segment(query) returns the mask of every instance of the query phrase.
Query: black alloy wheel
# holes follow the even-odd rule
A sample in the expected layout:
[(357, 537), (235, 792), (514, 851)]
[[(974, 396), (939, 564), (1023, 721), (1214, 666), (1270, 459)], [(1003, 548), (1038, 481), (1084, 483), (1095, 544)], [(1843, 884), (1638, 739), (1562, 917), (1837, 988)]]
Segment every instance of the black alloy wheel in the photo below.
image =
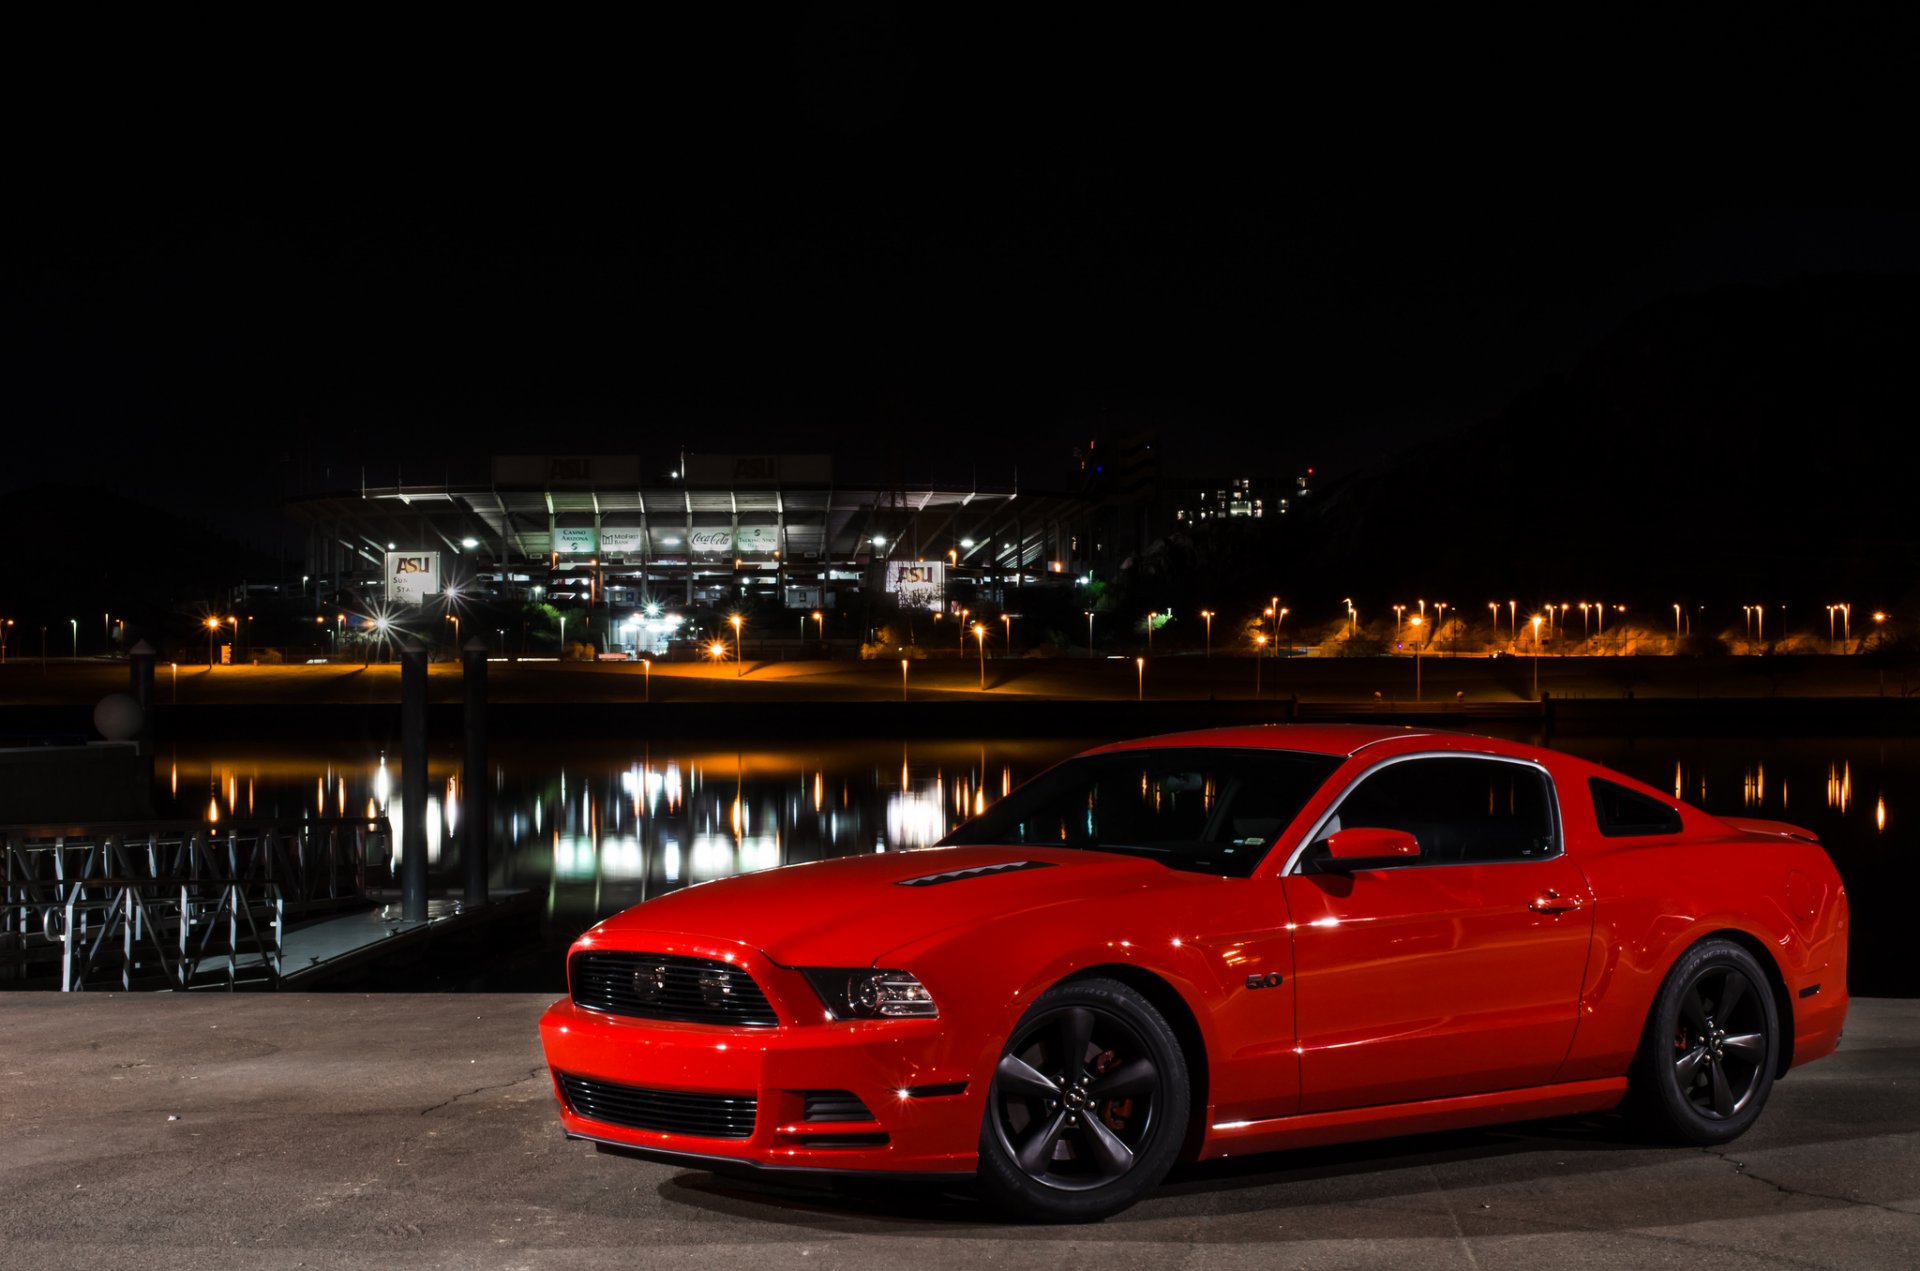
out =
[(1658, 1128), (1687, 1143), (1712, 1144), (1731, 1141), (1755, 1122), (1770, 1090), (1779, 1057), (1778, 1012), (1767, 977), (1751, 953), (1728, 940), (1708, 940), (1688, 950), (1673, 967), (1656, 998), (1636, 1076), (1643, 1107)]
[(981, 1134), (980, 1175), (987, 1192), (1016, 1214), (1045, 1221), (1091, 1221), (1120, 1211), (1158, 1184), (1171, 1166), (1185, 1132), (1190, 1102), (1186, 1061), (1169, 1026), (1150, 1002), (1126, 985), (1101, 977), (1059, 984), (1041, 996), (1016, 1027), (996, 1066)]

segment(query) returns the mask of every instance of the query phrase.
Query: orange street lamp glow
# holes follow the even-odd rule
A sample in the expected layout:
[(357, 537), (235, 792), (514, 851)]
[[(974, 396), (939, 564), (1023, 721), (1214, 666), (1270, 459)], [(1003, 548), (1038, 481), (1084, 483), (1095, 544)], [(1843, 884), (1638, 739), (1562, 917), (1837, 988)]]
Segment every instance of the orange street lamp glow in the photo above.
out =
[(741, 637), (742, 617), (738, 614), (733, 614), (728, 618), (735, 631), (735, 647), (736, 677), (742, 675)]

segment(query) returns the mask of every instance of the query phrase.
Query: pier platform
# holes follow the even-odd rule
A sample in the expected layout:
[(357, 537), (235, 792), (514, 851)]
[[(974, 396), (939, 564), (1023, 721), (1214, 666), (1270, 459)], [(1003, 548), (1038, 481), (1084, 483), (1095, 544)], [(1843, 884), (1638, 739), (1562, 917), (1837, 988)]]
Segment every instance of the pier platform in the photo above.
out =
[(1097, 1226), (1039, 1228), (1008, 1223), (965, 1194), (900, 1189), (852, 1194), (731, 1182), (706, 1173), (610, 1156), (562, 1139), (535, 1031), (547, 995), (167, 994), (8, 994), (0, 1007), (0, 1266), (55, 1271), (102, 1268), (609, 1268), (1073, 1268), (1512, 1267), (1912, 1268), (1920, 1233), (1920, 1000), (1856, 999), (1841, 1052), (1780, 1081), (1757, 1128), (1732, 1146), (1708, 1150), (1644, 1145), (1610, 1117), (1579, 1118), (1260, 1157), (1182, 1171), (1138, 1207)]

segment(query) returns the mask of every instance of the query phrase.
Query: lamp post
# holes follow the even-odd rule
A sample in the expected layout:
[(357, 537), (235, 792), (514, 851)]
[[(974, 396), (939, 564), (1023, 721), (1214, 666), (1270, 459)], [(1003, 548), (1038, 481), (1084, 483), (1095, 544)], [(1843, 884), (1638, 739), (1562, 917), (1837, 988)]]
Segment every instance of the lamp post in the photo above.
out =
[(1264, 648), (1267, 642), (1266, 634), (1262, 633), (1255, 636), (1256, 654), (1254, 659), (1255, 669), (1255, 699), (1259, 699), (1261, 695), (1261, 666), (1264, 656)]
[(1158, 615), (1157, 611), (1150, 611), (1147, 617), (1146, 631), (1147, 637), (1147, 651), (1150, 656), (1152, 650), (1152, 637), (1154, 625), (1154, 621)]
[(650, 703), (650, 678), (652, 658), (642, 658), (644, 680), (643, 701)]
[(1498, 606), (1498, 602), (1489, 602), (1493, 635), (1493, 641), (1497, 646), (1498, 636), (1498, 626), (1497, 622)]
[(1000, 616), (1004, 628), (1006, 640), (1006, 647), (1005, 656), (1010, 656), (1011, 650), (1011, 615), (1003, 612)]
[(810, 615), (816, 624), (816, 636), (819, 643), (824, 644), (824, 617), (822, 611), (816, 610)]
[(1416, 667), (1416, 703), (1422, 699), (1421, 673), (1421, 661), (1422, 645), (1420, 640), (1421, 630), (1425, 620), (1422, 615), (1416, 614), (1409, 620), (1409, 624), (1413, 629), (1413, 640), (1415, 645)]
[(908, 699), (908, 670), (909, 660), (903, 657), (900, 662), (902, 681), (902, 700), (904, 704)]
[(77, 618), (70, 618), (70, 624), (72, 629), (73, 649), (73, 660), (77, 662)]
[(984, 675), (984, 639), (985, 629), (984, 624), (977, 622), (971, 627), (976, 637), (979, 659), (979, 687), (982, 692), (985, 688)]
[(743, 675), (742, 653), (742, 617), (738, 614), (733, 614), (728, 618), (735, 632), (735, 647), (736, 679)]
[(956, 624), (957, 646), (960, 654), (964, 656), (964, 640), (967, 620), (970, 616), (970, 609), (963, 607), (960, 611), (960, 622)]
[(1138, 676), (1138, 685), (1137, 700), (1144, 702), (1144, 671), (1145, 657), (1137, 657), (1136, 661)]
[(1403, 604), (1395, 604), (1390, 607), (1394, 610), (1396, 617), (1395, 639), (1398, 641), (1400, 634), (1404, 612), (1407, 607)]
[(1200, 613), (1206, 625), (1205, 646), (1205, 656), (1210, 659), (1211, 645), (1211, 620), (1214, 615), (1213, 611), (1203, 609)]
[(1677, 656), (1681, 640), (1681, 622), (1682, 608), (1679, 603), (1674, 603), (1673, 607), (1675, 619), (1675, 631), (1674, 652)]
[(1273, 632), (1274, 650), (1274, 655), (1277, 659), (1280, 655), (1280, 627), (1285, 617), (1290, 613), (1290, 609), (1281, 607), (1276, 610), (1274, 617), (1274, 628)]
[(1535, 647), (1533, 685), (1533, 693), (1535, 700), (1539, 700), (1539, 680), (1540, 634), (1541, 618), (1538, 614), (1531, 619)]
[(1449, 605), (1445, 602), (1435, 602), (1434, 637), (1429, 637), (1430, 641), (1444, 631), (1444, 614)]
[(1093, 633), (1094, 611), (1083, 611), (1087, 619), (1088, 633), (1088, 655), (1091, 660), (1093, 654)]
[(208, 663), (210, 672), (214, 664), (214, 652), (213, 648), (214, 634), (218, 629), (219, 623), (217, 618), (209, 617), (205, 624), (208, 629)]
[(1357, 623), (1357, 613), (1350, 598), (1345, 598), (1343, 602), (1347, 609), (1348, 621), (1348, 638), (1350, 642), (1353, 637)]
[(566, 619), (565, 615), (559, 615), (559, 654), (564, 659), (566, 651), (565, 632)]

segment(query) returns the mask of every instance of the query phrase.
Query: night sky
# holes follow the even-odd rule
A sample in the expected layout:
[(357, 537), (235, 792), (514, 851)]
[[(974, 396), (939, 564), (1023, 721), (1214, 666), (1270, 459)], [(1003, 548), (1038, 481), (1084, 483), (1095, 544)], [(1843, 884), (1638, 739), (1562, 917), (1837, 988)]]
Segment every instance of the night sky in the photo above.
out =
[(1048, 19), (894, 14), (880, 6), (817, 6), (676, 29), (244, 30), (104, 47), (67, 36), (17, 45), (6, 262), (0, 281), (0, 402), (9, 435), (0, 491), (50, 481), (96, 484), (252, 533), (276, 528), (285, 492), (469, 473), (492, 452), (835, 451), (848, 474), (1069, 487), (1076, 444), (1154, 428), (1172, 470), (1348, 476), (1497, 412), (1650, 305), (1731, 283), (1771, 286), (1813, 274), (1920, 274), (1920, 232), (1901, 177), (1912, 156), (1875, 103), (1895, 84), (1856, 58), (1873, 33), (1782, 37), (1776, 47), (1651, 32), (1361, 30), (1201, 23), (1116, 27), (1096, 9)]

